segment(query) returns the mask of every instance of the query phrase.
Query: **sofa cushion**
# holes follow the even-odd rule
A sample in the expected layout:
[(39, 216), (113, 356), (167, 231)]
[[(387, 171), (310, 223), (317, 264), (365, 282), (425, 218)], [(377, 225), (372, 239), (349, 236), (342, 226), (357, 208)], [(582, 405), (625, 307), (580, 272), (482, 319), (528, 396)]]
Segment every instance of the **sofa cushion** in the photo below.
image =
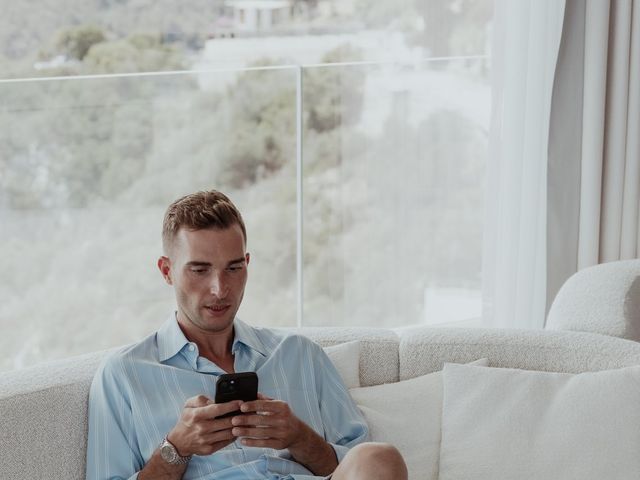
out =
[(622, 480), (637, 478), (640, 470), (640, 366), (606, 371), (582, 373), (578, 375), (448, 364), (443, 369), (444, 391), (440, 469), (440, 480), (474, 479), (479, 480), (537, 480), (541, 479)]
[[(442, 376), (440, 371), (395, 383), (367, 387), (350, 389), (350, 394), (365, 416), (370, 429), (371, 441), (392, 443), (401, 452), (407, 464), (410, 480), (437, 480), (441, 430), (442, 396)], [(485, 358), (472, 363), (478, 365), (487, 365)]]
[(360, 359), (360, 341), (352, 341), (336, 345), (324, 347), (324, 350), (332, 362), (341, 377), (343, 382), (347, 388), (351, 388), (360, 387), (359, 363)]
[(568, 279), (558, 292), (549, 310), (545, 329), (580, 331), (604, 334), (636, 341), (640, 341), (640, 259), (611, 262), (597, 265), (580, 270)]
[(4, 452), (0, 470), (0, 478), (7, 480), (54, 478), (70, 480), (80, 480), (85, 478), (86, 435), (87, 425), (88, 391), (95, 369), (106, 352), (99, 352), (0, 374), (0, 451)]
[(346, 342), (358, 340), (360, 344), (360, 385), (365, 386), (376, 385), (398, 381), (399, 361), (399, 339), (397, 334), (392, 330), (380, 328), (352, 327), (303, 327), (295, 331), (308, 337), (324, 347)]

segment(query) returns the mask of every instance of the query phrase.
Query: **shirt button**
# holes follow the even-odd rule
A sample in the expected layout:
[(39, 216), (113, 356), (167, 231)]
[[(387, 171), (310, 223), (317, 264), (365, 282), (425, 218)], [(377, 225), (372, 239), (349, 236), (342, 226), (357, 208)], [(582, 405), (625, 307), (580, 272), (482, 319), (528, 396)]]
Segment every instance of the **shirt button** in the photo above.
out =
[(192, 344), (190, 344), (188, 348), (189, 351), (193, 352), (195, 350), (195, 346)]

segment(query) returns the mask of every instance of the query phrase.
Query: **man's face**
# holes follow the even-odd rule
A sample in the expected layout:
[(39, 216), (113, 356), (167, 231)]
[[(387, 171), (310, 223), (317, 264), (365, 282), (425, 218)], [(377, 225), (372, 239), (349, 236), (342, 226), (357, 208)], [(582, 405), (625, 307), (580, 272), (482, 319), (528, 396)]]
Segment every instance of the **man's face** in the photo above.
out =
[(242, 232), (238, 224), (222, 229), (186, 230), (180, 229), (167, 257), (161, 257), (157, 263), (166, 281), (174, 287), (178, 308), (178, 322), (190, 331), (195, 327), (203, 333), (222, 333), (231, 329), (236, 314), (242, 300), (247, 279), (247, 267), (250, 257), (245, 251), (245, 244)]

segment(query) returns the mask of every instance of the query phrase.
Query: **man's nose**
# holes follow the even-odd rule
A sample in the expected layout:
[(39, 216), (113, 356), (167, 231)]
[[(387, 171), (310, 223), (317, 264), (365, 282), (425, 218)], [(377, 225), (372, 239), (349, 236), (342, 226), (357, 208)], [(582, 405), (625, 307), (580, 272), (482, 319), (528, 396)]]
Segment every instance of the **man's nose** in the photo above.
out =
[(224, 278), (224, 272), (214, 273), (210, 284), (210, 292), (214, 295), (219, 298), (225, 298), (228, 292), (228, 286)]

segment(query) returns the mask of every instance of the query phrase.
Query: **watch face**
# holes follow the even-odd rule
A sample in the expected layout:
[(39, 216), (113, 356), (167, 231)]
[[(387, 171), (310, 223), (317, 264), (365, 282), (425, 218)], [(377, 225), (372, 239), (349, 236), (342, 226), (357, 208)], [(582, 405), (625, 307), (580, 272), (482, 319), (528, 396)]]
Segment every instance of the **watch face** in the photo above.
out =
[(166, 443), (160, 447), (160, 454), (164, 461), (171, 462), (175, 461), (176, 457), (177, 457), (177, 453), (172, 446), (173, 445), (167, 444)]

